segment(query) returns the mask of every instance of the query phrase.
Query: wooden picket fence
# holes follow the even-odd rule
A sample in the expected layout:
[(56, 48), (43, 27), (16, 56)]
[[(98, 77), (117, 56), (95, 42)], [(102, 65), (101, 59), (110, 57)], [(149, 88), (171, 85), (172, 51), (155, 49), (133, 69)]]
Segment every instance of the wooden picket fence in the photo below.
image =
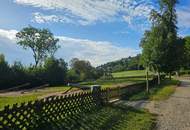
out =
[[(123, 87), (119, 87), (111, 89), (105, 89), (98, 92), (84, 92), (62, 96), (58, 96), (50, 97), (43, 99), (20, 104), (16, 104), (11, 107), (10, 106), (6, 106), (1, 112), (0, 110), (0, 130), (42, 130), (55, 129), (59, 128), (62, 129), (66, 129), (64, 123), (68, 123), (74, 121), (78, 121), (77, 116), (83, 113), (89, 112), (95, 109), (100, 108), (104, 105), (105, 105), (111, 100), (118, 98), (124, 98), (129, 96), (130, 95), (140, 91), (145, 90), (145, 83), (140, 83), (142, 84), (131, 85)], [(151, 84), (155, 84), (155, 80), (151, 80)]]

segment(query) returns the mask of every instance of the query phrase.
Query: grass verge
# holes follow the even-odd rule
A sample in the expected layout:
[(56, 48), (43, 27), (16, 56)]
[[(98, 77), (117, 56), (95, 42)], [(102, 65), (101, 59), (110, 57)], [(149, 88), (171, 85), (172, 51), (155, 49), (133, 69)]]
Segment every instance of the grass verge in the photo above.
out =
[(176, 86), (180, 83), (179, 82), (178, 80), (171, 80), (167, 79), (165, 80), (159, 85), (157, 85), (153, 87), (150, 89), (150, 93), (148, 95), (147, 92), (144, 91), (131, 96), (129, 99), (130, 101), (141, 100), (146, 100), (144, 99), (148, 100), (146, 99), (151, 100), (164, 100), (169, 98), (175, 91)]

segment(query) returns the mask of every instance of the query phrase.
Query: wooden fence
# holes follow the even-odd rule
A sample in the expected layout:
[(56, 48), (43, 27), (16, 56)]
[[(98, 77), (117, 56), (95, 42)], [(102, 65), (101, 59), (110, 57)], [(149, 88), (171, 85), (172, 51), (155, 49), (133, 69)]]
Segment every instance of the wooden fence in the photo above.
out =
[[(95, 109), (100, 108), (111, 100), (116, 98), (120, 98), (127, 97), (132, 94), (140, 91), (145, 90), (145, 83), (140, 83), (142, 84), (131, 85), (123, 87), (119, 87), (111, 89), (105, 89), (98, 92), (85, 92), (63, 96), (60, 96), (50, 97), (32, 102), (25, 103), (19, 104), (21, 105), (16, 104), (11, 107), (7, 106), (3, 109), (5, 110), (0, 111), (0, 130), (38, 130), (59, 129), (68, 129), (70, 128), (65, 128), (65, 123), (71, 123), (72, 126), (72, 121), (78, 121), (77, 116), (81, 114), (81, 113), (85, 113), (91, 111)], [(151, 84), (155, 83), (155, 80), (151, 80)]]

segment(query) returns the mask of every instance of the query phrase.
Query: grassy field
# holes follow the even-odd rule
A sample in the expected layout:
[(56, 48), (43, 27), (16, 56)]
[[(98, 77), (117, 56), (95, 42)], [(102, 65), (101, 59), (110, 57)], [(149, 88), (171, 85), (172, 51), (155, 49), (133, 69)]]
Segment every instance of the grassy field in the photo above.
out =
[[(6, 105), (11, 105), (15, 103), (20, 103), (29, 101), (38, 99), (39, 98), (55, 93), (59, 92), (63, 92), (70, 88), (67, 86), (60, 86), (58, 87), (51, 87), (39, 90), (37, 92), (33, 91), (28, 93), (23, 94), (16, 92), (15, 92), (8, 94), (0, 94), (0, 109), (1, 109)], [(99, 80), (87, 82), (82, 82), (81, 85), (87, 85), (87, 86), (91, 85), (98, 84), (102, 86), (102, 88), (115, 87), (119, 85), (126, 85), (131, 84), (140, 83), (145, 81), (145, 72), (144, 70), (140, 70), (138, 71), (127, 71), (115, 73), (113, 73), (113, 76), (114, 78), (110, 80)]]
[(102, 86), (102, 88), (114, 87), (120, 85), (127, 85), (136, 83), (140, 83), (145, 82), (145, 71), (143, 70), (135, 70), (131, 71), (126, 71), (114, 73), (112, 73), (113, 77), (113, 79), (105, 80), (106, 79), (102, 80), (101, 79), (94, 81), (86, 82), (82, 82), (81, 85), (90, 85), (97, 84)]
[(129, 98), (129, 100), (133, 100), (131, 101), (137, 100), (141, 100), (145, 99), (152, 100), (164, 100), (170, 97), (175, 91), (176, 85), (180, 84), (179, 83), (179, 81), (177, 80), (166, 80), (162, 82), (161, 85), (157, 86), (159, 85), (153, 87), (153, 88), (150, 89), (150, 94), (145, 93), (147, 92), (142, 92), (134, 95)]
[(122, 77), (127, 77), (132, 76), (130, 77), (141, 76), (145, 76), (145, 70), (133, 70), (129, 71), (125, 71), (113, 73), (113, 77), (117, 78)]

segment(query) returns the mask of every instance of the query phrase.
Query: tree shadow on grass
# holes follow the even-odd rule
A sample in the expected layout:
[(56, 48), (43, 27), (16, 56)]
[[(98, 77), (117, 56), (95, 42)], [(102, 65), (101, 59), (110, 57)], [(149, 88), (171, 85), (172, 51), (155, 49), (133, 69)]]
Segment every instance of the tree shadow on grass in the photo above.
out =
[(90, 112), (82, 113), (75, 115), (69, 118), (65, 118), (61, 119), (58, 121), (52, 121), (48, 123), (43, 123), (45, 124), (41, 125), (40, 129), (53, 130), (123, 130), (121, 129), (129, 130), (133, 129), (134, 130), (140, 130), (146, 128), (146, 130), (148, 130), (152, 127), (153, 123), (153, 118), (151, 114), (147, 112), (139, 110), (137, 110), (133, 108), (120, 105), (108, 105), (101, 108), (95, 109), (94, 110)]

